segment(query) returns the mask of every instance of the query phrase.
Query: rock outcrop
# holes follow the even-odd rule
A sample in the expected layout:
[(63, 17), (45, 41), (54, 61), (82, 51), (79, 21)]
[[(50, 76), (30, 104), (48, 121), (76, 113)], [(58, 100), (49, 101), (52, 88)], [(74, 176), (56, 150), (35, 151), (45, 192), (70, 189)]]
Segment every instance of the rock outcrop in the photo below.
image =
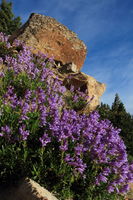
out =
[(6, 190), (0, 191), (0, 200), (57, 200), (57, 198), (51, 193), (47, 190), (40, 186), (39, 184), (32, 180), (28, 178), (25, 179), (20, 181), (20, 182), (17, 186), (6, 188)]
[[(60, 72), (58, 69), (58, 74), (62, 79), (65, 85), (72, 84), (76, 88), (80, 88), (84, 92), (87, 88), (89, 98), (88, 101), (92, 99), (90, 103), (84, 108), (84, 112), (87, 113), (95, 109), (99, 103), (99, 99), (105, 90), (105, 84), (99, 82), (94, 78), (81, 72), (80, 71), (85, 59), (86, 55), (86, 47), (84, 43), (79, 39), (76, 34), (71, 31), (66, 27), (57, 21), (53, 18), (45, 16), (38, 14), (31, 14), (29, 19), (19, 30), (10, 37), (10, 41), (17, 39), (24, 41), (27, 45), (31, 47), (33, 53), (41, 52), (45, 54), (49, 57), (54, 57), (55, 63), (59, 63), (58, 64), (57, 68), (60, 68)], [(71, 76), (71, 79), (67, 78)]]
[(87, 91), (88, 96), (89, 96), (88, 100), (88, 104), (83, 108), (81, 112), (86, 113), (86, 114), (93, 110), (97, 109), (96, 108), (99, 104), (99, 100), (103, 93), (104, 93), (106, 86), (105, 88), (105, 84), (99, 82), (94, 78), (82, 72), (75, 72), (75, 70), (73, 68), (73, 64), (69, 65), (66, 64), (64, 67), (63, 65), (58, 68), (58, 67), (55, 63), (53, 66), (54, 69), (53, 69), (58, 78), (62, 81), (63, 81), (63, 83), (66, 87), (68, 89), (71, 87), (69, 86), (74, 86), (74, 89), (80, 89), (80, 91), (85, 93)]
[(28, 45), (31, 47), (33, 52), (37, 52), (39, 51), (43, 53), (48, 55), (48, 57), (50, 57), (54, 56), (54, 59), (60, 61), (64, 64), (73, 62), (77, 67), (77, 70), (80, 70), (84, 62), (86, 55), (86, 47), (84, 43), (79, 39), (78, 38), (76, 34), (60, 23), (58, 22), (53, 18), (46, 16), (38, 14), (31, 14), (31, 15), (28, 21), (15, 33), (10, 37), (10, 40), (18, 39), (23, 41)]
[(80, 91), (85, 92), (86, 89), (89, 97), (88, 99), (88, 103), (87, 105), (83, 110), (84, 113), (89, 113), (91, 111), (96, 109), (97, 105), (99, 105), (100, 101), (99, 103), (99, 98), (101, 97), (105, 90), (105, 84), (99, 82), (94, 78), (82, 72), (77, 73), (79, 74), (75, 74), (71, 75), (70, 81), (69, 79), (67, 79), (64, 80), (64, 81), (67, 85), (68, 80), (69, 80), (69, 82), (68, 84), (73, 85), (75, 88), (76, 89), (80, 88)]

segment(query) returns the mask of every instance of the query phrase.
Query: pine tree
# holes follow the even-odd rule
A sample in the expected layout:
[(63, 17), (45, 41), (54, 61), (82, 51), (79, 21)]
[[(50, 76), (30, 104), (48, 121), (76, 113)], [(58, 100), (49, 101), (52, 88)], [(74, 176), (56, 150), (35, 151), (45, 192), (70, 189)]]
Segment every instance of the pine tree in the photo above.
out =
[(121, 129), (120, 135), (123, 139), (127, 148), (128, 156), (129, 154), (129, 159), (133, 161), (133, 116), (129, 114), (126, 110), (124, 105), (121, 101), (118, 94), (116, 94), (115, 97), (114, 102), (112, 104), (111, 109), (110, 106), (107, 104), (103, 104), (102, 102), (98, 109), (99, 113), (100, 113), (101, 119), (109, 119), (113, 124), (115, 126)]
[(121, 102), (121, 101), (118, 94), (116, 93), (114, 101), (111, 108), (113, 112), (114, 111), (117, 111), (119, 106)]
[(118, 94), (116, 94), (115, 97), (114, 101), (111, 108), (111, 118), (110, 118), (114, 125), (120, 127), (122, 127), (124, 122), (124, 119), (126, 115), (126, 110), (123, 103), (121, 101)]
[(12, 11), (12, 3), (10, 2), (6, 2), (6, 0), (2, 0), (2, 3), (0, 5), (0, 32), (3, 32), (7, 34), (8, 35), (10, 35), (15, 31), (21, 26), (21, 19), (20, 17), (16, 17), (16, 19)]
[(110, 117), (110, 110), (111, 110), (109, 105), (107, 104), (105, 104), (101, 102), (101, 105), (96, 109), (98, 110), (100, 115), (102, 119), (109, 119)]

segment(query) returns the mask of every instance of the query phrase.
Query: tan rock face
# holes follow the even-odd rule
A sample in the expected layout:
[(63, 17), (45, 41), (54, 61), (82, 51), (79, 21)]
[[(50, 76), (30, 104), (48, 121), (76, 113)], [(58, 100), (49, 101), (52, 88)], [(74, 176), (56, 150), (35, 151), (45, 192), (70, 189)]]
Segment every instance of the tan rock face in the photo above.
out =
[(69, 88), (72, 84), (76, 90), (77, 89), (80, 88), (80, 91), (85, 92), (87, 89), (87, 93), (89, 97), (87, 106), (81, 110), (85, 113), (89, 113), (91, 111), (95, 110), (96, 108), (99, 104), (99, 100), (102, 95), (104, 92), (106, 88), (105, 84), (99, 82), (94, 78), (82, 72), (74, 73), (75, 72), (71, 73), (70, 72), (66, 73), (65, 75), (65, 73), (61, 75), (60, 73), (59, 76), (61, 79), (66, 87)]
[(99, 104), (99, 100), (102, 95), (104, 92), (106, 88), (105, 84), (99, 82), (94, 78), (81, 72), (79, 73), (71, 78), (70, 83), (76, 88), (81, 88), (81, 91), (85, 92), (85, 90), (87, 90), (89, 98), (88, 101), (89, 102), (85, 108), (83, 110), (84, 113), (89, 113), (91, 111), (96, 109), (96, 108)]
[[(28, 46), (32, 47), (33, 54), (39, 51), (45, 54), (49, 57), (53, 56), (55, 61), (55, 66), (52, 66), (58, 71), (57, 75), (60, 76), (66, 86), (72, 84), (75, 88), (80, 88), (83, 92), (87, 89), (89, 97), (88, 101), (92, 99), (84, 109), (84, 112), (87, 113), (95, 109), (99, 104), (99, 99), (105, 90), (105, 84), (100, 83), (92, 77), (83, 73), (79, 72), (84, 62), (86, 55), (86, 46), (82, 41), (78, 39), (77, 35), (71, 31), (66, 27), (58, 22), (54, 19), (50, 17), (45, 16), (38, 14), (31, 14), (29, 19), (19, 30), (10, 37), (10, 40), (18, 39), (24, 41)], [(72, 74), (71, 79), (68, 78), (70, 74)], [(60, 68), (60, 70), (57, 69)]]
[(5, 189), (7, 190), (0, 191), (0, 200), (57, 200), (57, 198), (51, 193), (47, 190), (40, 186), (39, 184), (32, 180), (28, 178), (25, 179), (20, 181), (20, 183), (16, 186)]
[(28, 21), (15, 33), (10, 37), (11, 42), (12, 41), (17, 38), (25, 42), (28, 46), (32, 47), (32, 51), (36, 53), (36, 52), (40, 51), (48, 55), (48, 57), (54, 56), (54, 59), (60, 61), (64, 64), (73, 62), (76, 65), (78, 70), (81, 69), (82, 66), (84, 62), (86, 55), (86, 47), (84, 43), (79, 39), (78, 38), (76, 34), (60, 23), (58, 22), (53, 18), (46, 16), (38, 14), (31, 14), (31, 15)]

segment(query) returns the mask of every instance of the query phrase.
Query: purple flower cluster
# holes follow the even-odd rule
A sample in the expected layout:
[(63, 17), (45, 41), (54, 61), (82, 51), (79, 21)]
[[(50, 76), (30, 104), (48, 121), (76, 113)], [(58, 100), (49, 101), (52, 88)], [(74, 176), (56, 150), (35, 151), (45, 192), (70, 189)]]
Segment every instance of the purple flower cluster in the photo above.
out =
[(30, 131), (26, 130), (26, 127), (23, 123), (23, 125), (19, 127), (19, 132), (22, 137), (22, 140), (27, 140), (28, 134), (29, 136), (29, 132)]
[[(115, 129), (109, 120), (100, 120), (100, 116), (97, 112), (93, 112), (89, 115), (79, 114), (72, 109), (66, 109), (66, 104), (64, 100), (64, 96), (66, 89), (54, 74), (52, 70), (48, 68), (49, 64), (52, 60), (48, 60), (45, 55), (41, 54), (33, 55), (28, 47), (23, 45), (15, 58), (10, 55), (6, 55), (5, 62), (8, 70), (6, 71), (4, 76), (0, 76), (0, 80), (4, 83), (6, 75), (11, 72), (13, 73), (13, 79), (8, 81), (8, 87), (4, 88), (1, 93), (0, 110), (2, 110), (0, 117), (0, 139), (3, 137), (8, 136), (8, 142), (11, 137), (17, 138), (16, 143), (18, 142), (25, 141), (32, 137), (33, 130), (38, 130), (39, 133), (37, 138), (40, 144), (39, 148), (48, 146), (53, 140), (56, 141), (59, 146), (59, 150), (63, 157), (63, 161), (67, 163), (73, 170), (76, 175), (78, 174), (82, 176), (86, 175), (87, 170), (91, 164), (93, 167), (93, 171), (95, 174), (95, 180), (93, 184), (99, 186), (105, 183), (108, 192), (126, 193), (128, 190), (128, 183), (133, 181), (133, 165), (129, 165), (126, 152), (126, 148), (119, 134), (120, 130), (116, 128)], [(74, 102), (78, 102), (78, 99), (82, 98), (86, 98), (79, 90), (73, 98)], [(7, 39), (0, 35), (0, 41), (7, 42)], [(24, 85), (26, 87), (25, 91), (19, 91), (18, 84), (19, 84), (23, 90)], [(12, 45), (17, 46), (21, 44), (16, 40)], [(10, 120), (11, 115), (8, 116), (8, 112), (11, 112), (13, 121)], [(36, 129), (32, 127), (32, 122), (34, 127), (37, 126)], [(69, 90), (73, 92), (73, 87)]]
[(80, 89), (79, 87), (76, 91), (73, 85), (71, 85), (70, 89), (72, 95), (73, 93), (73, 102), (78, 102), (80, 98), (86, 100), (87, 101), (89, 97), (88, 95), (87, 97), (87, 90), (84, 92), (80, 91)]
[(5, 105), (9, 104), (12, 108), (16, 108), (16, 107), (18, 104), (19, 103), (18, 100), (17, 96), (14, 92), (14, 88), (11, 86), (10, 85), (7, 89), (7, 91), (4, 95), (3, 98), (4, 96), (3, 100), (4, 98), (4, 103)]
[(49, 134), (44, 133), (42, 137), (39, 138), (40, 143), (41, 141), (42, 147), (44, 147), (49, 143), (51, 142), (51, 138), (47, 135)]
[(1, 127), (1, 131), (0, 136), (2, 137), (6, 137), (4, 138), (10, 139), (10, 135), (11, 131), (10, 127), (6, 125), (7, 126)]
[(9, 36), (5, 35), (4, 33), (0, 32), (0, 42), (4, 43), (7, 48), (7, 49), (11, 47), (11, 44), (8, 42)]
[[(83, 115), (79, 115), (75, 112), (71, 110), (63, 110), (62, 115), (60, 116), (56, 116), (51, 124), (50, 128), (52, 131), (52, 133), (62, 145), (61, 146), (61, 150), (67, 152), (65, 160), (69, 165), (73, 166), (75, 170), (82, 174), (85, 170), (87, 166), (83, 161), (86, 156), (90, 156), (92, 164), (99, 167), (99, 172), (96, 177), (95, 182), (96, 185), (100, 185), (102, 183), (107, 183), (108, 190), (110, 193), (110, 186), (112, 189), (112, 191), (123, 192), (127, 192), (126, 188), (129, 188), (125, 186), (132, 181), (133, 177), (133, 172), (131, 167), (128, 163), (126, 151), (126, 148), (122, 140), (119, 135), (120, 130), (113, 127), (109, 120), (104, 120), (100, 121), (98, 113), (96, 112), (91, 113), (90, 116)], [(68, 152), (70, 151), (69, 146), (69, 141), (74, 144), (71, 147), (72, 155)], [(111, 182), (109, 181), (111, 176)]]

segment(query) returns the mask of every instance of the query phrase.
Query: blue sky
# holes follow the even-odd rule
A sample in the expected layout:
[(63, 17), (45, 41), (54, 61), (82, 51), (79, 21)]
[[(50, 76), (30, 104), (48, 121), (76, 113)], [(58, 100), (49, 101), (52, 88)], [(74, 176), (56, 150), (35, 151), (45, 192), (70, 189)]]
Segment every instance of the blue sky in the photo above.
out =
[(38, 13), (53, 17), (73, 31), (76, 32), (79, 38), (84, 41), (88, 49), (87, 57), (84, 65), (82, 71), (94, 77), (99, 81), (105, 83), (107, 86), (106, 92), (104, 94), (101, 99), (102, 102), (107, 103), (111, 105), (114, 99), (115, 93), (118, 93), (123, 103), (125, 104), (127, 111), (133, 114), (133, 46), (133, 0), (66, 0), (47, 0), (12, 0), (13, 4), (13, 9), (16, 16), (21, 16), (23, 23), (27, 20), (29, 16), (32, 12)]

